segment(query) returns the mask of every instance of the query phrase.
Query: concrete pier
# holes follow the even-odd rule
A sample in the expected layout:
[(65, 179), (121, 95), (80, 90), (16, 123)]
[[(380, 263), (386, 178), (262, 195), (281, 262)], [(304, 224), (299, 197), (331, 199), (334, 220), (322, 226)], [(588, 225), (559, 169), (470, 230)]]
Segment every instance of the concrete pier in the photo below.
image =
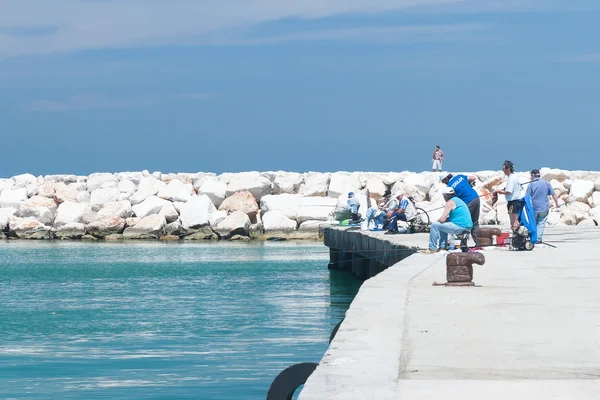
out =
[(355, 227), (341, 227), (334, 226), (324, 229), (324, 243), (330, 250), (330, 259), (329, 268), (348, 271), (358, 279), (366, 279), (371, 278), (414, 253), (418, 249), (427, 247), (427, 235), (410, 235), (406, 234), (394, 235), (386, 235), (382, 232), (361, 231)]
[[(572, 399), (583, 400), (600, 398), (600, 228), (556, 228), (548, 227), (544, 239), (558, 248), (535, 248), (532, 252), (493, 248), (486, 249), (486, 265), (474, 267), (475, 287), (432, 286), (433, 281), (446, 281), (445, 254), (415, 254), (398, 262), (364, 283), (348, 311), (343, 323), (316, 370), (308, 380), (299, 396), (300, 400), (352, 399), (403, 400), (454, 399)], [(398, 235), (389, 240), (417, 243), (427, 241), (427, 235)], [(356, 232), (367, 244), (372, 236)], [(345, 239), (357, 244), (359, 239)], [(385, 265), (386, 256), (379, 260)]]

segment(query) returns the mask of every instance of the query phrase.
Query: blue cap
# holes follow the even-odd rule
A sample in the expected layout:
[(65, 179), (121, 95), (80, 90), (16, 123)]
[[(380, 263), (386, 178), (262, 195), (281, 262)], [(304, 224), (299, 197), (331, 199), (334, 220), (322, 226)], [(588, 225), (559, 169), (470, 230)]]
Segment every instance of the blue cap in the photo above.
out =
[(349, 191), (348, 196), (353, 196), (354, 194), (354, 192), (350, 192)]

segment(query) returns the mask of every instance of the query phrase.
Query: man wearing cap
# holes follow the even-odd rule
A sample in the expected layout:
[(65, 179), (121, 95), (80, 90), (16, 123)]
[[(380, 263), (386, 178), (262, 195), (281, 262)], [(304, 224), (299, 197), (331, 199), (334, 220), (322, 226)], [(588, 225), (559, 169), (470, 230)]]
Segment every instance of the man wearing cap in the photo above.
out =
[(542, 243), (542, 237), (549, 213), (550, 206), (548, 197), (552, 196), (557, 208), (560, 208), (557, 196), (549, 182), (540, 178), (540, 172), (537, 168), (531, 171), (531, 181), (528, 186), (527, 192), (531, 198), (533, 206), (536, 224), (537, 224), (537, 243)]
[(357, 198), (355, 197), (353, 192), (349, 192), (348, 195), (347, 204), (352, 216), (351, 217), (352, 222), (356, 223), (361, 221), (360, 220), (360, 216), (358, 213), (359, 207), (360, 209), (360, 204)]
[(405, 221), (405, 222), (410, 221), (417, 215), (417, 211), (412, 202), (405, 198), (401, 192), (396, 192), (393, 197), (398, 200), (398, 205), (397, 209), (392, 211), (388, 212), (388, 224), (387, 226), (388, 230), (385, 234), (398, 234), (399, 232), (397, 224), (398, 220)]
[(430, 228), (429, 248), (420, 252), (427, 254), (434, 254), (441, 249), (447, 249), (448, 234), (458, 234), (471, 229), (473, 227), (469, 210), (467, 206), (461, 199), (457, 197), (454, 189), (448, 187), (444, 187), (442, 192), (446, 203), (443, 213), (439, 220), (433, 223)]
[(503, 190), (496, 190), (491, 194), (501, 194), (505, 195), (511, 227), (514, 232), (519, 228), (518, 215), (522, 207), (521, 196), (521, 186), (514, 172), (514, 166), (512, 162), (507, 160), (502, 164), (502, 169), (506, 176), (508, 177), (505, 189)]
[(476, 235), (479, 225), (480, 207), (480, 199), (477, 193), (473, 188), (473, 184), (477, 181), (477, 177), (473, 175), (468, 176), (461, 174), (454, 176), (452, 174), (448, 174), (442, 177), (441, 182), (454, 189), (456, 196), (466, 204), (470, 213), (473, 226), (471, 234), (474, 240), (477, 242)]

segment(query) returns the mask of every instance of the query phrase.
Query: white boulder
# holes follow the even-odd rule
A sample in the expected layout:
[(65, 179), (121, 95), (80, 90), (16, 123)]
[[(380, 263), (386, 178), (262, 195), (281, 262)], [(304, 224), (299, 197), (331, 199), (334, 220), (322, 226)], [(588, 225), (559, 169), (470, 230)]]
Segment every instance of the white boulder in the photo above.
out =
[(434, 183), (439, 183), (439, 174), (427, 173), (419, 174), (411, 173), (404, 177), (403, 182), (406, 187), (414, 187), (421, 193), (428, 193), (430, 189)]
[(129, 181), (133, 183), (137, 186), (144, 177), (143, 173), (141, 172), (121, 172), (123, 173), (119, 173), (115, 174), (115, 178), (120, 182), (118, 183), (125, 181)]
[(294, 219), (296, 218), (300, 204), (303, 196), (294, 194), (279, 194), (277, 195), (267, 195), (262, 198), (260, 203), (262, 212), (277, 211), (282, 212), (287, 218)]
[(593, 220), (599, 225), (600, 225), (600, 205), (598, 205), (591, 209), (589, 213)]
[(171, 203), (168, 201), (160, 198), (156, 196), (150, 196), (140, 203), (132, 206), (132, 209), (135, 215), (136, 216), (142, 218), (154, 214), (158, 214), (164, 206)]
[(176, 221), (169, 223), (165, 226), (165, 230), (163, 234), (168, 235), (180, 236), (183, 232), (183, 228), (180, 221), (176, 219)]
[(328, 197), (337, 198), (342, 195), (346, 195), (350, 192), (358, 192), (361, 188), (361, 184), (357, 174), (353, 174), (346, 172), (336, 172), (331, 175), (328, 192)]
[(544, 180), (550, 181), (554, 179), (560, 182), (563, 182), (568, 179), (570, 174), (568, 171), (557, 169), (542, 168), (540, 171), (541, 178), (546, 179)]
[(26, 174), (18, 175), (13, 177), (14, 183), (14, 189), (25, 188), (29, 188), (33, 187), (36, 188), (39, 184), (38, 180), (34, 175), (30, 174)]
[(303, 175), (304, 183), (300, 184), (299, 193), (303, 196), (309, 197), (326, 196), (328, 191), (329, 183), (331, 174), (327, 173), (309, 172)]
[(270, 180), (266, 178), (259, 176), (256, 178), (248, 178), (241, 176), (234, 179), (228, 184), (226, 192), (226, 196), (229, 197), (233, 195), (234, 193), (242, 191), (247, 191), (251, 193), (258, 202), (265, 195), (269, 194), (272, 188), (272, 184)]
[(204, 195), (200, 195), (196, 196), (193, 196), (188, 202), (180, 204), (179, 208), (181, 222), (184, 229), (193, 229), (202, 227), (208, 225), (210, 216), (212, 212), (216, 211), (215, 207), (208, 196)]
[(20, 208), (21, 217), (32, 217), (46, 225), (52, 225), (58, 206), (54, 200), (46, 197), (38, 196), (33, 196), (22, 204)]
[(297, 222), (287, 217), (283, 212), (279, 211), (268, 211), (263, 215), (262, 219), (265, 233), (276, 232), (280, 232), (284, 233), (294, 231), (297, 229)]
[(147, 199), (148, 197), (156, 195), (166, 184), (153, 176), (149, 176), (142, 179), (136, 191), (129, 199), (132, 205), (135, 205), (140, 203)]
[(3, 190), (0, 194), (0, 208), (12, 207), (13, 208), (19, 209), (21, 205), (27, 200), (28, 196), (28, 192), (26, 188), (19, 188), (17, 189), (13, 189)]
[(159, 212), (159, 215), (161, 215), (165, 217), (166, 221), (168, 224), (178, 220), (179, 216), (179, 214), (174, 207), (172, 203), (168, 203), (163, 206)]
[(596, 171), (571, 171), (569, 175), (569, 179), (573, 181), (578, 180), (584, 180), (588, 181), (595, 182), (596, 179), (600, 178), (600, 172)]
[(259, 209), (257, 202), (253, 194), (248, 191), (239, 191), (234, 193), (223, 201), (219, 207), (219, 210), (224, 211), (230, 212), (236, 211), (240, 211), (247, 215), (254, 220)]
[(554, 179), (550, 181), (549, 182), (553, 189), (556, 195), (559, 196), (559, 197), (568, 192), (568, 191), (564, 186), (562, 183), (555, 179)]
[(203, 180), (203, 184), (198, 188), (198, 194), (203, 194), (209, 197), (217, 209), (226, 197), (227, 184), (216, 179), (206, 179), (208, 180)]
[(304, 180), (302, 175), (298, 173), (281, 173), (276, 175), (273, 181), (273, 194), (282, 194), (286, 193), (290, 194), (297, 193)]
[(55, 191), (54, 200), (59, 204), (63, 203), (68, 201), (73, 202), (77, 201), (77, 198), (80, 191), (78, 187), (59, 182), (55, 186)]
[(228, 212), (224, 211), (215, 211), (210, 214), (209, 223), (210, 226), (213, 227), (223, 220), (228, 216)]
[(245, 236), (248, 235), (248, 230), (251, 223), (250, 218), (246, 214), (241, 211), (234, 211), (216, 225), (213, 229), (216, 232), (220, 235), (226, 237), (230, 237), (234, 235), (241, 235)]
[(583, 203), (578, 201), (570, 203), (560, 208), (561, 214), (561, 220), (567, 225), (576, 225), (580, 222), (589, 217), (590, 213), (590, 209), (589, 205)]
[(114, 174), (108, 173), (94, 173), (88, 176), (87, 183), (87, 190), (92, 193), (93, 191), (101, 188), (104, 183), (111, 182), (117, 182), (117, 179)]
[(585, 180), (578, 179), (578, 180), (573, 181), (571, 187), (569, 191), (568, 201), (571, 202), (578, 201), (587, 203), (588, 199), (594, 191), (594, 182)]
[(33, 217), (22, 218), (16, 217), (10, 217), (8, 223), (9, 225), (9, 229), (15, 233), (17, 237), (24, 239), (51, 239), (50, 228)]
[(306, 220), (299, 225), (298, 230), (298, 231), (311, 232), (318, 232), (321, 226), (325, 225), (324, 221), (318, 220)]
[(93, 208), (97, 206), (102, 206), (105, 204), (114, 202), (118, 201), (119, 196), (121, 192), (116, 188), (101, 188), (92, 191), (90, 197), (89, 203)]
[(370, 195), (374, 197), (381, 197), (387, 189), (386, 185), (383, 182), (380, 178), (375, 177), (371, 177), (367, 179), (366, 184), (366, 189), (369, 190)]
[(98, 212), (97, 217), (100, 219), (108, 217), (114, 216), (125, 219), (132, 217), (133, 213), (132, 207), (130, 202), (128, 200), (112, 202), (105, 204), (103, 208)]
[(581, 221), (576, 225), (579, 227), (593, 227), (597, 226), (594, 219), (590, 216)]
[(154, 214), (143, 218), (137, 222), (134, 226), (126, 228), (123, 233), (123, 239), (156, 239), (164, 236), (166, 227), (166, 221), (163, 215)]
[(14, 179), (10, 178), (11, 179), (0, 179), (0, 192), (2, 192), (4, 190), (9, 190), (13, 188), (15, 183)]
[(595, 207), (600, 205), (600, 192), (594, 192), (588, 199), (588, 203), (591, 207)]
[(337, 203), (337, 199), (329, 197), (303, 197), (299, 205), (297, 214), (295, 219), (299, 223), (309, 220), (316, 220), (325, 221), (331, 219)]
[(0, 231), (2, 231), (6, 229), (8, 225), (8, 222), (9, 218), (15, 216), (18, 212), (19, 211), (15, 208), (9, 207), (5, 208), (0, 208)]
[(76, 197), (75, 201), (81, 203), (90, 203), (91, 199), (91, 197), (90, 193), (86, 191), (81, 191), (83, 192), (78, 192)]
[(59, 205), (57, 211), (56, 216), (54, 222), (54, 227), (59, 227), (70, 223), (77, 222), (84, 222), (83, 220), (84, 214), (92, 212), (91, 207), (88, 203), (79, 203), (71, 201), (65, 201)]
[(56, 230), (55, 234), (58, 239), (79, 239), (86, 234), (86, 228), (84, 224), (80, 223), (70, 223), (60, 227)]
[(109, 235), (114, 234), (119, 234), (124, 231), (125, 225), (125, 219), (121, 218), (117, 216), (109, 216), (97, 220), (90, 223), (87, 227), (88, 233), (96, 237), (103, 238)]
[(173, 202), (173, 201), (182, 202), (187, 202), (195, 193), (194, 186), (190, 183), (184, 183), (177, 179), (172, 179), (166, 186), (159, 190), (157, 196), (160, 198)]
[(118, 185), (117, 188), (122, 194), (124, 193), (128, 195), (128, 197), (132, 196), (135, 192), (137, 188), (137, 184), (130, 180), (121, 180)]
[[(219, 180), (214, 173), (197, 173), (191, 175), (192, 182), (197, 193), (198, 193), (198, 191), (203, 185), (206, 181), (210, 180), (219, 181)], [(226, 186), (228, 184), (224, 182)]]

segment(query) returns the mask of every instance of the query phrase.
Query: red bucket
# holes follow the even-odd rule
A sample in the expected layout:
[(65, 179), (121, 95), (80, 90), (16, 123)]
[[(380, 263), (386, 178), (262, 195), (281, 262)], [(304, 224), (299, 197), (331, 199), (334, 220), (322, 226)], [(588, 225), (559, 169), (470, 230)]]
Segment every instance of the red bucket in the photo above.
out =
[(496, 245), (500, 247), (504, 247), (510, 244), (510, 233), (506, 232), (504, 232), (497, 236), (496, 237)]

